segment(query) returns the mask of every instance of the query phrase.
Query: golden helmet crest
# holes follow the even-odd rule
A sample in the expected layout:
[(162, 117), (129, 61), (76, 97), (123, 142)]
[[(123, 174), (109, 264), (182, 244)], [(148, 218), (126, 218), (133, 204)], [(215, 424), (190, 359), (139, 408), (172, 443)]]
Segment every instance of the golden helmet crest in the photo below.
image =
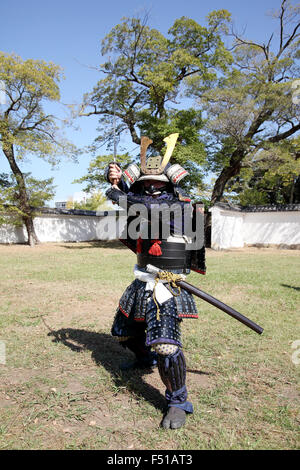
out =
[(170, 160), (179, 135), (178, 133), (174, 133), (163, 139), (167, 146), (164, 156), (153, 156), (146, 159), (146, 153), (149, 146), (153, 141), (149, 138), (145, 136), (141, 137), (140, 154), (141, 164), (141, 168), (134, 164), (131, 164), (123, 173), (124, 176), (131, 186), (135, 181), (141, 181), (149, 179), (170, 182), (177, 185), (181, 179), (188, 175), (188, 172), (178, 164), (171, 165), (166, 171), (166, 168)]

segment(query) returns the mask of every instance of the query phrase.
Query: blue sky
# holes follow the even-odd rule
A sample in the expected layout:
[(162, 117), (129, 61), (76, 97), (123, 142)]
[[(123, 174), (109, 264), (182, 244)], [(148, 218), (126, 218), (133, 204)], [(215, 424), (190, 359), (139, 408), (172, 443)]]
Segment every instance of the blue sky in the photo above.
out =
[[(206, 2), (199, 0), (111, 0), (55, 0), (44, 2), (40, 0), (2, 0), (0, 7), (0, 50), (9, 53), (15, 52), (24, 59), (31, 58), (54, 62), (63, 68), (65, 79), (61, 84), (61, 103), (80, 103), (84, 93), (90, 91), (100, 77), (98, 72), (93, 68), (102, 62), (100, 51), (101, 41), (124, 16), (130, 17), (143, 14), (145, 10), (150, 11), (149, 26), (156, 28), (166, 34), (176, 18), (183, 16), (191, 17), (201, 24), (205, 23), (205, 18), (211, 10), (224, 9), (230, 11), (239, 31), (246, 31), (246, 35), (258, 41), (266, 41), (277, 24), (266, 13), (280, 6), (280, 0), (253, 0), (246, 2), (239, 0), (213, 0)], [(54, 170), (46, 163), (36, 157), (30, 158), (20, 164), (22, 171), (31, 173), (35, 178), (46, 178), (53, 177), (56, 187), (56, 195), (50, 205), (54, 205), (54, 201), (65, 200), (75, 192), (83, 189), (82, 185), (72, 184), (73, 180), (85, 175), (92, 156), (87, 154), (82, 156), (77, 164), (62, 158), (60, 165)], [(78, 130), (68, 129), (66, 136), (76, 145), (81, 147), (91, 144), (96, 136), (97, 118), (83, 118), (77, 120)], [(0, 172), (9, 172), (9, 168), (2, 152), (0, 150)], [(128, 140), (122, 140), (119, 145), (131, 152), (135, 148)], [(58, 115), (63, 115), (62, 105), (56, 105), (55, 110)]]

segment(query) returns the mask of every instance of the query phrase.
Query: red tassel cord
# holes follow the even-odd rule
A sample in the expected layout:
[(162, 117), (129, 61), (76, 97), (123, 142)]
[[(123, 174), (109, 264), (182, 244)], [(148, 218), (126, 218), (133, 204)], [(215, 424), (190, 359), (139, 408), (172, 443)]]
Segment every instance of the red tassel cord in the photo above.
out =
[(137, 239), (136, 253), (138, 254), (142, 253), (142, 239), (140, 236), (138, 240)]
[(160, 247), (161, 243), (162, 242), (158, 240), (154, 240), (154, 242), (152, 246), (150, 248), (148, 252), (150, 254), (154, 256), (161, 256), (162, 254), (162, 252)]

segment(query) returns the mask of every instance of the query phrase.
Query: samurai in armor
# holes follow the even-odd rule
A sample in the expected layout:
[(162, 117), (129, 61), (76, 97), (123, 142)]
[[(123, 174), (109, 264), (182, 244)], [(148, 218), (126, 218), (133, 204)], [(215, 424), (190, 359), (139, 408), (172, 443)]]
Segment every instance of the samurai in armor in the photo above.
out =
[[(178, 164), (170, 165), (169, 161), (179, 134), (173, 134), (163, 140), (168, 144), (164, 157), (159, 156), (146, 158), (146, 151), (152, 141), (146, 137), (141, 138), (141, 168), (133, 164), (123, 171), (117, 163), (111, 163), (106, 171), (106, 178), (112, 185), (106, 194), (108, 198), (121, 207), (125, 199), (127, 207), (131, 208), (136, 204), (145, 208), (139, 222), (140, 236), (132, 237), (128, 229), (133, 215), (128, 216), (125, 230), (120, 240), (137, 255), (137, 262), (134, 269), (135, 280), (129, 285), (121, 297), (111, 331), (123, 347), (132, 351), (136, 358), (134, 364), (124, 365), (123, 369), (134, 367), (145, 368), (157, 366), (162, 381), (166, 388), (165, 395), (167, 403), (167, 411), (162, 422), (162, 427), (174, 429), (179, 428), (185, 424), (187, 414), (193, 413), (192, 403), (187, 400), (188, 396), (186, 385), (186, 364), (183, 351), (180, 326), (183, 318), (198, 318), (196, 305), (193, 296), (187, 291), (175, 287), (166, 281), (157, 281), (154, 274), (147, 272), (147, 264), (169, 273), (187, 275), (193, 270), (205, 274), (204, 245), (199, 249), (188, 249), (189, 238), (185, 233), (183, 212), (187, 207), (191, 208), (191, 200), (184, 195), (178, 183), (189, 173)], [(175, 203), (182, 215), (165, 217), (163, 210), (159, 212), (156, 234), (151, 230), (153, 207), (173, 208)], [(164, 224), (168, 225), (167, 235), (164, 234)]]

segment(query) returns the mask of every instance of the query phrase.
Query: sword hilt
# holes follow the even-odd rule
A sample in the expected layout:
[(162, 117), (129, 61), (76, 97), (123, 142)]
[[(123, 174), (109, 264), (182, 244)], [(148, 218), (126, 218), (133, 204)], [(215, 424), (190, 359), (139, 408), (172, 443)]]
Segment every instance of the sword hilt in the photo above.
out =
[(153, 274), (156, 274), (161, 271), (160, 269), (150, 264), (147, 264), (146, 267), (146, 271)]

